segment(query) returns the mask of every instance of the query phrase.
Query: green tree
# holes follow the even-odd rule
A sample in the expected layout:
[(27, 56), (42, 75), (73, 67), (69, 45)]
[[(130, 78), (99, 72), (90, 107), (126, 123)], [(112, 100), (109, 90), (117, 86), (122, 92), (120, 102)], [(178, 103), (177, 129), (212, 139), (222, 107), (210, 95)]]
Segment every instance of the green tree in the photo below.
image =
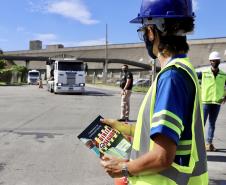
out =
[[(0, 70), (4, 69), (6, 65), (6, 62), (4, 60), (0, 60)], [(0, 49), (0, 51), (1, 51), (1, 50)]]

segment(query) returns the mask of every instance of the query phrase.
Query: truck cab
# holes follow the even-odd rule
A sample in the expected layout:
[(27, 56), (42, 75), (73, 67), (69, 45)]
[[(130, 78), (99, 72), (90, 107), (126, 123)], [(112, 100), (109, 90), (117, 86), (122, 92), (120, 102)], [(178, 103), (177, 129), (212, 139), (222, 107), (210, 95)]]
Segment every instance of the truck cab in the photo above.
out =
[(48, 91), (56, 93), (84, 93), (85, 89), (85, 73), (84, 64), (82, 61), (69, 59), (63, 59), (61, 60), (56, 60), (51, 63), (49, 70), (49, 79), (47, 82), (47, 87)]
[(33, 85), (37, 85), (40, 78), (40, 72), (37, 70), (30, 70), (29, 72), (28, 70), (27, 82), (30, 86), (31, 83)]

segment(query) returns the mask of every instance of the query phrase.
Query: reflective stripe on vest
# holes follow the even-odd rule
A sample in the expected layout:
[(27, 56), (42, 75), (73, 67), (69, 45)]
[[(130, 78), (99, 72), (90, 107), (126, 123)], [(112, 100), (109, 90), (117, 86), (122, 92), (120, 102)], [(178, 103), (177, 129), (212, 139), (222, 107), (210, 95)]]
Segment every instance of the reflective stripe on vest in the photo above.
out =
[(226, 78), (226, 74), (222, 71), (220, 70), (216, 77), (214, 75), (211, 70), (212, 69), (208, 69), (202, 72), (202, 99), (203, 103), (210, 103), (217, 104), (221, 104), (222, 98), (223, 98), (225, 94), (224, 89)]
[(184, 127), (182, 121), (178, 116), (171, 112), (166, 110), (164, 110), (154, 114), (152, 120), (152, 127), (156, 127), (163, 124), (170, 128), (180, 136), (182, 132), (184, 129)]
[[(133, 142), (133, 148), (136, 150), (132, 150), (130, 158), (132, 159), (137, 157), (135, 156), (140, 156), (146, 153), (149, 151), (150, 145), (150, 106), (147, 102), (151, 102), (152, 92), (152, 86), (151, 86), (142, 103), (141, 107), (139, 111), (138, 117), (139, 123), (143, 123), (143, 126), (142, 124), (136, 124), (136, 130), (137, 130), (134, 135), (134, 137), (136, 140), (134, 138)], [(146, 144), (141, 146), (143, 147), (140, 147), (140, 143), (144, 143)], [(141, 127), (143, 127), (144, 124), (145, 125), (145, 129)], [(149, 132), (146, 132), (146, 130), (149, 130)], [(139, 132), (140, 131), (142, 132)], [(140, 137), (141, 136), (143, 137)]]
[(192, 140), (180, 140), (177, 147), (176, 155), (190, 155), (191, 153)]
[[(196, 90), (196, 94), (194, 104), (192, 119), (192, 140), (179, 141), (176, 152), (176, 155), (185, 155), (190, 154), (190, 159), (189, 166), (181, 166), (175, 163), (172, 164), (171, 167), (165, 170), (158, 173), (172, 180), (177, 184), (182, 185), (187, 184), (192, 177), (196, 176), (200, 176), (207, 172), (206, 152), (204, 142), (202, 110), (201, 104), (198, 80), (193, 68), (189, 62), (187, 58), (183, 59), (175, 59), (168, 64), (158, 75), (155, 81), (146, 96), (142, 104), (143, 104), (139, 112), (134, 138), (134, 142), (132, 151), (131, 156), (131, 160), (135, 159), (152, 150), (153, 141), (150, 138), (150, 128), (154, 126), (151, 124), (160, 124), (157, 120), (162, 119), (170, 122), (171, 127), (177, 128), (183, 130), (181, 122), (183, 122), (174, 115), (169, 114), (165, 111), (166, 114), (160, 114), (160, 119), (157, 113), (157, 115), (153, 115), (156, 91), (157, 82), (159, 75), (171, 66), (175, 66), (184, 70), (189, 74), (195, 84)], [(155, 176), (150, 175), (150, 185)], [(206, 178), (204, 182), (209, 182)], [(142, 179), (141, 175), (138, 179)]]

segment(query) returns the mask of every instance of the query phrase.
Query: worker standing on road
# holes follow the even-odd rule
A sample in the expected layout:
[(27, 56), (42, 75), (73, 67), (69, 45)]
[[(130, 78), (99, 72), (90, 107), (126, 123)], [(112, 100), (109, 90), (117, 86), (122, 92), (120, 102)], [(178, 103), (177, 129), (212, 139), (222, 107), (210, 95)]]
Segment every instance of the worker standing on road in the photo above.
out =
[(213, 144), (214, 133), (215, 129), (215, 125), (220, 109), (222, 103), (225, 103), (226, 99), (225, 88), (224, 88), (226, 84), (226, 73), (219, 69), (218, 65), (219, 66), (221, 58), (219, 52), (215, 51), (214, 51), (210, 53), (209, 57), (210, 65), (211, 63), (211, 68), (209, 68), (202, 72), (198, 72), (197, 74), (199, 79), (203, 79), (201, 80), (202, 94), (202, 98), (204, 114), (204, 124), (206, 124), (207, 118), (208, 116), (209, 118), (209, 123), (207, 135), (206, 140), (206, 150), (209, 151), (216, 151), (216, 149)]
[(102, 120), (103, 123), (110, 125), (119, 130), (125, 134), (133, 136), (133, 145), (131, 155), (129, 161), (108, 156), (104, 156), (101, 164), (107, 173), (112, 177), (118, 177), (125, 176), (129, 178), (131, 184), (142, 185), (197, 185), (208, 185), (208, 177), (204, 135), (204, 125), (202, 117), (202, 107), (198, 79), (193, 67), (186, 55), (189, 49), (185, 35), (189, 32), (193, 31), (194, 25), (194, 17), (191, 0), (143, 0), (138, 17), (131, 21), (133, 23), (141, 23), (142, 27), (138, 31), (145, 43), (149, 54), (153, 59), (157, 57), (162, 68), (145, 97), (139, 111), (136, 125), (130, 125), (109, 119)]
[(120, 82), (120, 86), (122, 90), (121, 91), (121, 115), (120, 119), (117, 120), (119, 121), (129, 121), (130, 103), (130, 99), (132, 91), (133, 83), (133, 74), (129, 71), (128, 66), (129, 65), (123, 65), (122, 68), (122, 77)]
[(42, 79), (40, 76), (38, 83), (38, 87), (40, 88), (43, 88), (43, 84)]

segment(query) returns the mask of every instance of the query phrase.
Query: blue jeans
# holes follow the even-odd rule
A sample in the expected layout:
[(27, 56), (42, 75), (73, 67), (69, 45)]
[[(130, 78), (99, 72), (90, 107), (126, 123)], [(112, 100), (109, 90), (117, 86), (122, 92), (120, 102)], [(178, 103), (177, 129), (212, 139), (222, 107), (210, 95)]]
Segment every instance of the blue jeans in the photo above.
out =
[(206, 140), (208, 144), (211, 144), (213, 140), (215, 128), (215, 124), (220, 110), (220, 105), (216, 104), (203, 104), (204, 116), (204, 124), (205, 126), (208, 117), (209, 115), (209, 122), (207, 136)]

